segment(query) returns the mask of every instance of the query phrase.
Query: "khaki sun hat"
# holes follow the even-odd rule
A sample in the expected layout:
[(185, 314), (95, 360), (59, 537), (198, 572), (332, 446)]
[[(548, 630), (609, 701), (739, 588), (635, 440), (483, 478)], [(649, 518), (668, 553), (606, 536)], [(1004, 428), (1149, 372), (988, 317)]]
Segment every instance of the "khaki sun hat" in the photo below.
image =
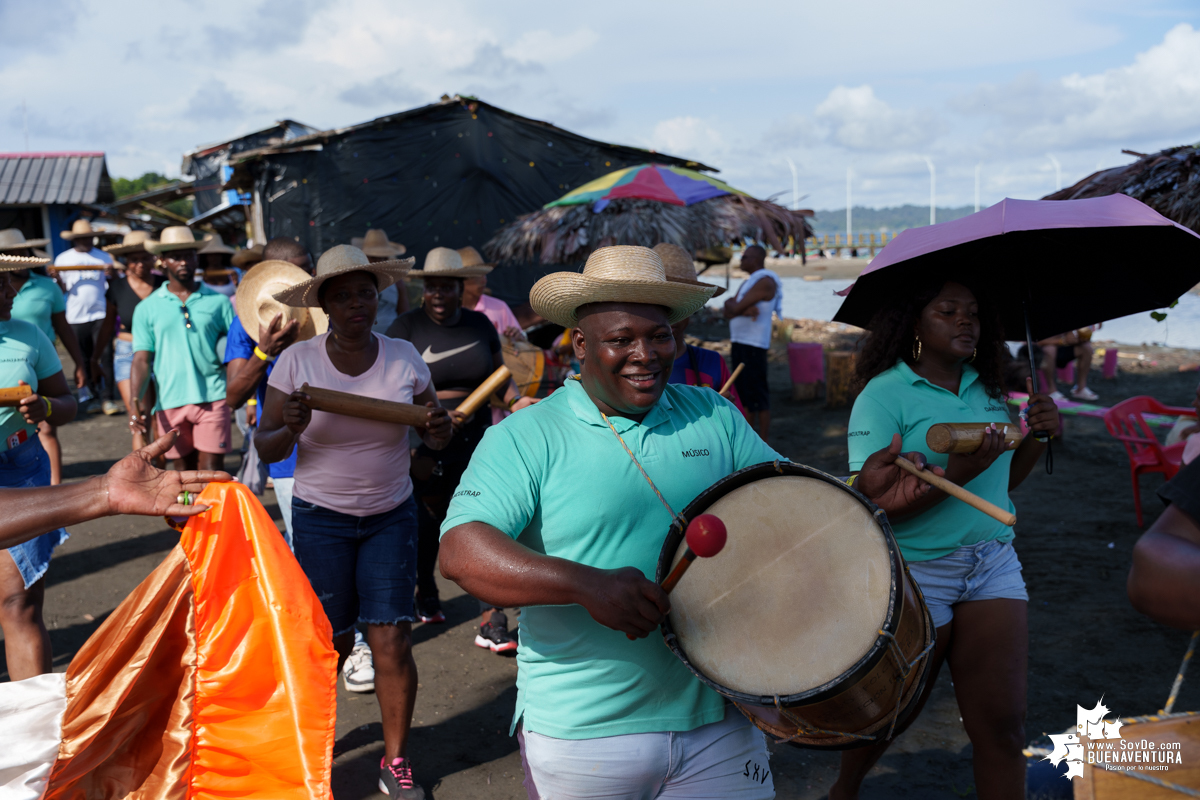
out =
[(21, 249), (30, 249), (45, 246), (50, 240), (46, 238), (38, 239), (25, 239), (24, 235), (19, 229), (13, 228), (0, 230), (0, 252)]
[(177, 250), (188, 249), (200, 250), (204, 243), (196, 240), (194, 234), (191, 229), (185, 226), (172, 226), (163, 229), (158, 240), (149, 240), (144, 244), (147, 251), (154, 254), (160, 254)]
[(431, 249), (427, 255), (421, 270), (412, 270), (408, 277), (419, 278), (436, 277), (465, 278), (486, 275), (492, 271), (493, 267), (480, 264), (472, 266), (466, 266), (462, 257), (458, 251), (443, 247)]
[(472, 246), (467, 246), (457, 250), (463, 262), (463, 266), (468, 268), (482, 266), (491, 269), (496, 265), (484, 261), (480, 253)]
[(203, 241), (203, 246), (198, 250), (198, 254), (206, 255), (210, 254), (229, 255), (233, 255), (236, 251), (224, 244), (221, 236), (217, 233), (205, 234)]
[(151, 238), (151, 234), (147, 231), (136, 230), (125, 234), (121, 243), (107, 246), (102, 249), (111, 255), (125, 255), (140, 251), (146, 252), (146, 244)]
[(21, 270), (50, 264), (51, 260), (47, 258), (16, 256), (0, 253), (0, 272), (8, 272)]
[(72, 223), (72, 227), (70, 231), (64, 231), (60, 232), (61, 238), (65, 240), (73, 240), (77, 238), (82, 238), (108, 236), (117, 236), (122, 235), (116, 231), (99, 229), (93, 228), (89, 220), (79, 219)]
[(363, 237), (353, 237), (350, 245), (361, 249), (367, 256), (390, 258), (406, 253), (405, 245), (390, 241), (385, 231), (381, 229), (369, 229)]
[(274, 295), (309, 280), (310, 276), (304, 270), (286, 261), (271, 260), (261, 262), (246, 272), (237, 288), (235, 305), (238, 317), (247, 334), (257, 343), (261, 326), (269, 326), (276, 315), (282, 314), (281, 325), (286, 325), (293, 320), (299, 321), (298, 341), (306, 340), (328, 331), (328, 316), (318, 307), (297, 307), (287, 305), (275, 299)]
[(264, 246), (260, 244), (256, 244), (251, 247), (236, 251), (231, 260), (233, 265), (240, 268), (246, 269), (255, 264), (263, 261), (263, 256)]
[(663, 263), (666, 275), (668, 281), (696, 286), (709, 287), (716, 290), (712, 296), (719, 296), (727, 290), (723, 287), (699, 281), (696, 274), (694, 261), (689, 253), (680, 246), (669, 243), (658, 243), (653, 249), (659, 256)]
[(377, 290), (382, 291), (405, 277), (415, 260), (411, 258), (371, 263), (363, 251), (350, 245), (337, 245), (324, 253), (318, 261), (315, 275), (301, 283), (276, 293), (273, 298), (287, 305), (312, 308), (320, 305), (318, 297), (320, 286), (329, 279), (344, 274), (357, 271), (366, 271), (375, 275), (378, 282)]
[(582, 273), (568, 272), (553, 273), (542, 278), (531, 289), (530, 302), (534, 311), (551, 322), (570, 328), (578, 324), (577, 309), (583, 305), (602, 302), (623, 302), (664, 306), (669, 310), (668, 319), (672, 324), (690, 316), (700, 309), (713, 294), (714, 287), (674, 282), (667, 279), (662, 259), (652, 249), (638, 246), (611, 246), (597, 249), (589, 256)]

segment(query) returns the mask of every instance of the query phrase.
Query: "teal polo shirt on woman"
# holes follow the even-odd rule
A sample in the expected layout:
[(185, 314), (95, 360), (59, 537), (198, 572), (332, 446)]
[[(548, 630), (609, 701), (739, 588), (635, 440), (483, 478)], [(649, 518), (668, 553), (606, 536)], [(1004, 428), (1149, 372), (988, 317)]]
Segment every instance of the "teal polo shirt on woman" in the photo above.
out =
[[(63, 371), (53, 342), (35, 325), (23, 320), (12, 319), (7, 321), (0, 321), (0, 386), (16, 387), (19, 381), (24, 381), (36, 392), (39, 387), (39, 382)], [(0, 407), (0, 451), (11, 449), (4, 443), (7, 438), (22, 430), (32, 437), (36, 431), (36, 426), (27, 423), (17, 407)]]
[(189, 296), (186, 304), (187, 316), (183, 312), (185, 304), (164, 283), (136, 306), (133, 318), (134, 352), (147, 351), (155, 354), (154, 375), (158, 390), (158, 409), (169, 409), (224, 400), (226, 392), (225, 367), (215, 347), (220, 338), (227, 335), (234, 316), (232, 305), (227, 297), (201, 284), (198, 290)]
[(13, 319), (19, 319), (32, 323), (45, 333), (52, 343), (57, 336), (51, 320), (53, 313), (65, 312), (65, 297), (59, 285), (52, 279), (33, 273), (22, 286), (14, 299), (11, 315)]
[[(441, 533), (471, 521), (491, 525), (534, 551), (602, 569), (635, 567), (651, 580), (672, 518), (577, 380), (571, 380), (538, 404), (518, 412), (486, 431), (454, 495)], [(525, 729), (555, 738), (584, 739), (635, 733), (691, 730), (723, 719), (725, 700), (693, 676), (656, 635), (630, 641), (624, 633), (599, 625), (581, 605), (523, 607), (519, 624), (518, 693), (513, 729), (521, 718)], [(736, 408), (710, 388), (671, 385), (640, 423), (619, 416), (609, 419), (676, 513), (716, 481), (743, 467), (782, 458), (756, 435)]]
[[(1012, 425), (1005, 400), (989, 396), (973, 367), (965, 364), (957, 395), (917, 375), (902, 359), (896, 365), (871, 379), (856, 400), (851, 413), (848, 434), (849, 465), (852, 472), (860, 470), (869, 455), (889, 445), (894, 433), (902, 434), (902, 452), (923, 452), (929, 464), (946, 468), (949, 456), (932, 452), (925, 441), (929, 427), (941, 422), (994, 422)], [(1012, 541), (1014, 530), (955, 498), (948, 498), (918, 516), (891, 522), (901, 552), (908, 561), (927, 561), (944, 556), (963, 546), (991, 540)], [(986, 471), (964, 485), (967, 489), (1011, 513), (1015, 510), (1008, 493), (1010, 467), (1013, 454), (1011, 450), (1001, 455)]]

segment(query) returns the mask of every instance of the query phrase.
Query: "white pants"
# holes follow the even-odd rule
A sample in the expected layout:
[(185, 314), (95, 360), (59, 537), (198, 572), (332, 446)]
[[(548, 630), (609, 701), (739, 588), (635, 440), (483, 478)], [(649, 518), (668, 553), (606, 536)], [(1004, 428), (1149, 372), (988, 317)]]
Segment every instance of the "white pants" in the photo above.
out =
[(657, 798), (679, 798), (683, 800), (722, 799), (771, 800), (775, 795), (764, 736), (736, 709), (727, 705), (725, 720), (690, 731), (635, 734), (576, 740), (557, 739), (521, 729), (518, 733), (526, 779), (524, 784), (532, 800), (653, 800)]
[(292, 501), (295, 478), (272, 478), (277, 502), (285, 529), (284, 535), (289, 548), (294, 550), (292, 527)]

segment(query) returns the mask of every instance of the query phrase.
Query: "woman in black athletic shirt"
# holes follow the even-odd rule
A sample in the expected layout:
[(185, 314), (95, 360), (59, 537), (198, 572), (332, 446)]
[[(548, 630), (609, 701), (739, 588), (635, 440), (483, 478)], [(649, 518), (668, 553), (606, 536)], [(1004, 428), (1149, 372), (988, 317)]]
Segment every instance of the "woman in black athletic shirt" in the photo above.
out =
[[(486, 315), (462, 307), (463, 280), (492, 270), (488, 266), (464, 267), (457, 251), (437, 247), (428, 254), (422, 269), (410, 271), (409, 276), (424, 279), (423, 306), (399, 315), (386, 332), (388, 336), (412, 342), (429, 368), (438, 397), (444, 407), (453, 408), (503, 364), (499, 335)], [(413, 458), (414, 493), (418, 499), (418, 550), (417, 611), (423, 622), (444, 622), (434, 576), (439, 540), (439, 530), (451, 498), (472, 455), (493, 417), (486, 406), (467, 418), (452, 410), (456, 431), (448, 448), (435, 452), (421, 445)], [(481, 627), (474, 643), (498, 653), (516, 650), (517, 643), (507, 631), (507, 618), (501, 610), (481, 603)], [(502, 393), (505, 405), (515, 411), (537, 401), (521, 396), (511, 380)]]

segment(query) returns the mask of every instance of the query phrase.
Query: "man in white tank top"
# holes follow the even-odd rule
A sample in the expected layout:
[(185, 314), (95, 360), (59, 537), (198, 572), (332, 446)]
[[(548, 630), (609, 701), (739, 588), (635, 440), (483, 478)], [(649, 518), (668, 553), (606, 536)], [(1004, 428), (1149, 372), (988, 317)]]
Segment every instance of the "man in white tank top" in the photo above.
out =
[(730, 321), (731, 355), (734, 371), (740, 363), (745, 365), (735, 384), (752, 426), (764, 441), (768, 440), (770, 420), (767, 368), (767, 356), (771, 338), (773, 313), (782, 315), (782, 286), (777, 275), (764, 267), (766, 252), (761, 246), (753, 245), (743, 251), (741, 269), (749, 274), (734, 297), (724, 303), (724, 318)]

